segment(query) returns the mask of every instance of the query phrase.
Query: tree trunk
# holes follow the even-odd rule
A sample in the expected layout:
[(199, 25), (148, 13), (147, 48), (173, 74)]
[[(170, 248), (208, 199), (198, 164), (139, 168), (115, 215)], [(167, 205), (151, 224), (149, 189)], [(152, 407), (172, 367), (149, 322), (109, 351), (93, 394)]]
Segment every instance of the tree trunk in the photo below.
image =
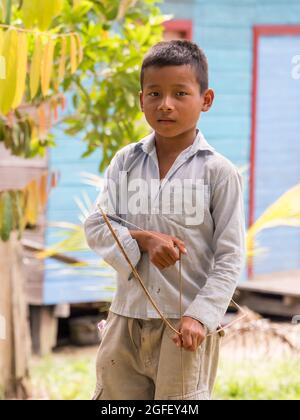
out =
[(8, 242), (0, 242), (0, 398), (14, 398), (23, 399), (29, 397), (29, 370), (30, 348), (30, 338), (28, 320), (28, 311), (24, 287), (25, 283), (22, 260), (22, 248), (14, 232)]

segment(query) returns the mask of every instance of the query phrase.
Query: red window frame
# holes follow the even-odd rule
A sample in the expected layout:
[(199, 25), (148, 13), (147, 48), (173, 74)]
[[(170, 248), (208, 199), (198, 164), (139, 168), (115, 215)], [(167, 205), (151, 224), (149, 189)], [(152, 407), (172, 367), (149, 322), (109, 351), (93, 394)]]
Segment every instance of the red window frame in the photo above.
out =
[[(260, 37), (265, 36), (275, 36), (282, 35), (280, 36), (300, 35), (300, 25), (266, 25), (262, 26), (253, 26), (253, 67), (252, 90), (251, 123), (251, 137), (250, 160), (249, 194), (249, 218), (248, 223), (249, 227), (254, 223), (255, 201), (255, 194), (256, 154), (256, 150), (257, 138), (256, 134), (257, 124), (257, 108), (258, 86), (258, 75), (259, 63), (258, 50)], [(248, 261), (248, 278), (253, 278), (253, 256)]]
[(185, 34), (185, 39), (191, 41), (192, 41), (193, 35), (193, 25), (191, 20), (178, 20), (174, 19), (176, 20), (172, 20), (164, 22), (164, 24), (165, 30), (169, 31), (173, 31), (182, 32)]

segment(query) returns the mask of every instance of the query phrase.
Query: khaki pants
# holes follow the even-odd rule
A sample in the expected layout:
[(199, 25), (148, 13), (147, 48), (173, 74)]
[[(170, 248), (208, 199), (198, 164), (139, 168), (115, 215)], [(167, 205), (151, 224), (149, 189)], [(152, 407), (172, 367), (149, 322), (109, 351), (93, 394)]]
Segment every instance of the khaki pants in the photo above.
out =
[[(173, 332), (159, 319), (144, 320), (125, 317), (110, 312), (98, 353), (97, 358), (97, 385), (93, 400), (182, 400), (181, 350), (172, 341)], [(220, 335), (216, 334), (207, 338), (195, 352), (183, 351), (184, 385), (184, 400), (209, 400), (216, 376), (219, 352)], [(173, 326), (177, 325), (179, 320), (171, 320)]]

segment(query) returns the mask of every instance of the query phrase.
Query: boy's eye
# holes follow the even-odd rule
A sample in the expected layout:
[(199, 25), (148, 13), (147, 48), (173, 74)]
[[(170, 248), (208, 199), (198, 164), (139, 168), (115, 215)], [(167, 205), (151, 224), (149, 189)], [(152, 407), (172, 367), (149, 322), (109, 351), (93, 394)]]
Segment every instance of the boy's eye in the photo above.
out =
[[(183, 91), (179, 92), (178, 93), (177, 91), (176, 96), (181, 97), (188, 95), (188, 93)], [(156, 97), (159, 96), (159, 92), (151, 92), (147, 94), (149, 95), (148, 96), (152, 97)]]

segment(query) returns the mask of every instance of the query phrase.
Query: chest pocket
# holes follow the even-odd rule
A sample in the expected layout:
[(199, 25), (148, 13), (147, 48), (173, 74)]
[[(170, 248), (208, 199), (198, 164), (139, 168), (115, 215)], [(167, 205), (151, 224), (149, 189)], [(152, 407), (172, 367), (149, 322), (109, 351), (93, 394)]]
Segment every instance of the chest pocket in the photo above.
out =
[(208, 186), (203, 183), (199, 183), (195, 184), (188, 184), (183, 187), (179, 186), (175, 186), (169, 191), (169, 196), (162, 194), (162, 200), (164, 205), (162, 207), (164, 216), (169, 218), (168, 219), (183, 227), (196, 227), (204, 223), (204, 219), (205, 211), (208, 207)]

